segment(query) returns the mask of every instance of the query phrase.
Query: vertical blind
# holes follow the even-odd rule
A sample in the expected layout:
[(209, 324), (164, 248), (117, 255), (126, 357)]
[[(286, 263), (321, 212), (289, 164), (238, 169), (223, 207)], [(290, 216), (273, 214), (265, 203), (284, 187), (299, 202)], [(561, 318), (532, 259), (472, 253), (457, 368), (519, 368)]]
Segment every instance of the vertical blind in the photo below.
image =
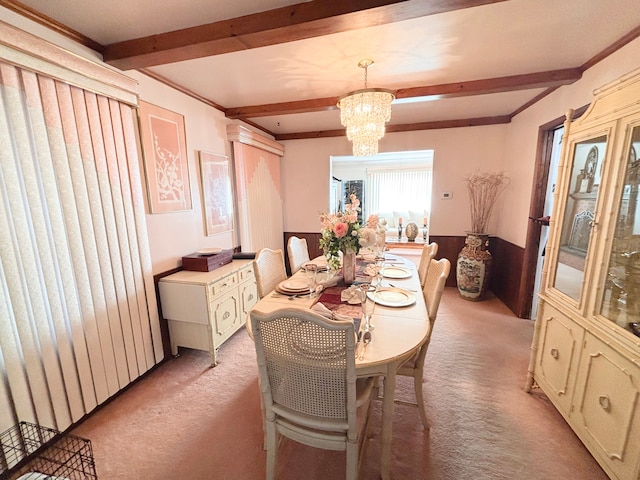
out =
[(431, 212), (432, 168), (420, 168), (400, 169), (396, 167), (392, 169), (386, 168), (374, 169), (367, 169), (367, 179), (366, 186), (367, 190), (366, 201), (367, 212), (372, 213), (413, 210)]
[(115, 99), (0, 61), (0, 427), (1, 431), (22, 420), (64, 430), (161, 360), (163, 353), (149, 250), (132, 107)]

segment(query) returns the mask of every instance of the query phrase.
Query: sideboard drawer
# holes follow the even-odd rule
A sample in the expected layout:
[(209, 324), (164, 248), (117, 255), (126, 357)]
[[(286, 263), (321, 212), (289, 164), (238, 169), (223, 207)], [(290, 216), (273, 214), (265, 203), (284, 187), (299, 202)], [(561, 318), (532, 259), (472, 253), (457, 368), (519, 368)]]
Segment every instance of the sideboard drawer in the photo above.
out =
[(215, 281), (210, 284), (209, 288), (210, 298), (210, 302), (215, 297), (231, 290), (237, 287), (238, 283), (238, 277), (236, 272), (221, 279)]
[(239, 277), (239, 281), (242, 282), (250, 280), (253, 280), (255, 277), (253, 261), (251, 264), (246, 267), (245, 267), (238, 271)]

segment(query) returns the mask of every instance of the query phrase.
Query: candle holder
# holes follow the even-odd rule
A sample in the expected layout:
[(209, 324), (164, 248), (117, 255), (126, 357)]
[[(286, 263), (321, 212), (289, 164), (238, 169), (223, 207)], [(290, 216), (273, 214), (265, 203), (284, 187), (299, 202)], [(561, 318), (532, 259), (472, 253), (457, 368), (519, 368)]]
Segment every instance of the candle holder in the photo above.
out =
[(423, 226), (423, 239), (426, 244), (427, 240), (428, 227), (426, 223)]
[(400, 241), (402, 236), (402, 223), (399, 223), (398, 228), (398, 241)]

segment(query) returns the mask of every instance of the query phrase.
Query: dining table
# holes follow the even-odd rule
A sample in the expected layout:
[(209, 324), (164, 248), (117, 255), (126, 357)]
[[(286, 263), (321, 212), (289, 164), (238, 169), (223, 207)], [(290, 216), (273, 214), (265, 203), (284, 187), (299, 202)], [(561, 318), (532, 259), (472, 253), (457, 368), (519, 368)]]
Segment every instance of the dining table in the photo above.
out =
[[(383, 480), (391, 479), (391, 452), (393, 419), (395, 402), (396, 372), (401, 365), (415, 354), (426, 339), (431, 328), (416, 266), (413, 262), (385, 251), (381, 269), (379, 277), (368, 277), (361, 273), (368, 262), (366, 255), (357, 256), (358, 272), (355, 283), (378, 282), (376, 295), (379, 295), (371, 321), (374, 327), (370, 340), (361, 356), (363, 345), (357, 345), (356, 372), (358, 377), (384, 377), (383, 388), (380, 475)], [(334, 273), (335, 277), (330, 273), (319, 273), (319, 284), (328, 286), (321, 291), (311, 294), (288, 295), (277, 289), (264, 296), (252, 309), (267, 313), (276, 309), (289, 307), (312, 308), (319, 302), (338, 314), (360, 315), (360, 307), (340, 300), (340, 290), (349, 288), (342, 281), (340, 272)], [(305, 273), (298, 271), (290, 279), (302, 281)], [(311, 260), (321, 264), (324, 257)], [(364, 329), (365, 321), (361, 320), (359, 328)], [(250, 330), (250, 321), (246, 326)]]

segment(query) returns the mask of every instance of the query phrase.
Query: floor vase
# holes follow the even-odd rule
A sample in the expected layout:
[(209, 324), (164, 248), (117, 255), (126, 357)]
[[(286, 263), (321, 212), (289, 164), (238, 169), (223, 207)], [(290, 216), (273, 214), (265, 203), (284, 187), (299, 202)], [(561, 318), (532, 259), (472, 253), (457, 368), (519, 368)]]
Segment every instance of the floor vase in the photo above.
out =
[(344, 282), (345, 284), (350, 285), (355, 281), (356, 271), (356, 254), (352, 252), (344, 252), (342, 259), (342, 270)]
[(468, 233), (465, 241), (465, 245), (458, 255), (456, 271), (457, 285), (460, 296), (467, 300), (474, 301), (478, 301), (484, 298), (488, 285), (492, 261), (492, 256), (488, 249), (488, 244), (489, 234)]

